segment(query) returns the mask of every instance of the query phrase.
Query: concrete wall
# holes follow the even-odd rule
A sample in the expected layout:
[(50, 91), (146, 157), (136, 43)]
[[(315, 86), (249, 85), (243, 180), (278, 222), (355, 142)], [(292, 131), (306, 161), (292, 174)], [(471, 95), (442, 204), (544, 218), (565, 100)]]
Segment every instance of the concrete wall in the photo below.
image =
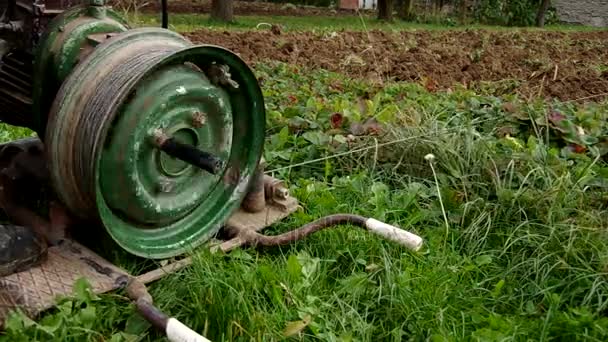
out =
[(558, 16), (560, 20), (567, 23), (587, 25), (587, 26), (608, 27), (608, 0), (554, 0), (553, 3), (557, 11)]

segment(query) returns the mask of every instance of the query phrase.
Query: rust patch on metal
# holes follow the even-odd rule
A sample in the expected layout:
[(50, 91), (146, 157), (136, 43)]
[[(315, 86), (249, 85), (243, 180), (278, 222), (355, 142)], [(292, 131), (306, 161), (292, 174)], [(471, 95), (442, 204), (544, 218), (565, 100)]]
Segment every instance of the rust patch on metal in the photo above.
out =
[(240, 171), (238, 167), (233, 166), (229, 166), (226, 170), (223, 179), (224, 183), (231, 186), (235, 186), (239, 184), (240, 176)]
[(246, 211), (251, 213), (258, 212), (262, 211), (266, 206), (265, 184), (264, 179), (264, 164), (260, 163), (253, 176), (250, 181), (250, 185), (247, 193), (242, 203), (241, 204), (241, 208)]
[(194, 112), (192, 116), (192, 126), (195, 128), (201, 128), (206, 122), (206, 116), (204, 113), (200, 112)]

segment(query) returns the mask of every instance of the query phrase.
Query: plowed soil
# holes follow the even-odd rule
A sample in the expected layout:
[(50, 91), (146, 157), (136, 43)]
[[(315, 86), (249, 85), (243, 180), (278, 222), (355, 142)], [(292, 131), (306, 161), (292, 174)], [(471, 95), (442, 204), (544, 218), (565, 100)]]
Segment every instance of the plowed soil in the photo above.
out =
[(281, 32), (277, 30), (242, 32), (220, 32), (207, 29), (185, 34), (194, 42), (221, 45), (239, 54), (250, 64), (262, 61), (275, 60), (312, 68), (321, 68), (342, 73), (348, 76), (382, 82), (389, 80), (422, 82), (429, 90), (446, 90), (459, 83), (468, 87), (481, 87), (484, 81), (502, 81), (484, 87), (496, 87), (492, 91), (498, 95), (516, 92), (527, 97), (543, 96), (565, 100), (577, 100), (585, 98), (592, 100), (604, 100), (608, 91), (608, 32), (554, 32), (528, 31), (492, 32), (480, 30), (455, 31), (383, 32), (339, 32), (321, 35), (310, 32)]

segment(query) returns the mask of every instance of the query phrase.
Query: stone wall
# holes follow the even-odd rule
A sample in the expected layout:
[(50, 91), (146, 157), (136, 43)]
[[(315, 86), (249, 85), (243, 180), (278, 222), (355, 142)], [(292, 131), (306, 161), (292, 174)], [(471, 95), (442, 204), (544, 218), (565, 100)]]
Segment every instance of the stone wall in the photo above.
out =
[(560, 20), (567, 23), (599, 27), (608, 27), (608, 0), (554, 0), (553, 3), (557, 11), (557, 14)]

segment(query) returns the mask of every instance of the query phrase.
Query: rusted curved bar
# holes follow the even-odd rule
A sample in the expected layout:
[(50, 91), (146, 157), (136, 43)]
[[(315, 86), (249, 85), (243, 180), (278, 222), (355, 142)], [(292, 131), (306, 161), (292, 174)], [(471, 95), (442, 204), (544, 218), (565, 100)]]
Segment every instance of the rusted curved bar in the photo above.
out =
[(341, 225), (349, 224), (363, 228), (386, 239), (400, 244), (412, 250), (417, 251), (422, 247), (422, 238), (409, 232), (371, 218), (367, 218), (362, 216), (349, 214), (337, 214), (327, 216), (305, 225), (297, 229), (275, 236), (269, 236), (258, 233), (252, 230), (242, 230), (237, 233), (237, 237), (243, 240), (247, 244), (259, 246), (275, 246), (288, 244), (302, 239), (314, 233), (324, 229)]

